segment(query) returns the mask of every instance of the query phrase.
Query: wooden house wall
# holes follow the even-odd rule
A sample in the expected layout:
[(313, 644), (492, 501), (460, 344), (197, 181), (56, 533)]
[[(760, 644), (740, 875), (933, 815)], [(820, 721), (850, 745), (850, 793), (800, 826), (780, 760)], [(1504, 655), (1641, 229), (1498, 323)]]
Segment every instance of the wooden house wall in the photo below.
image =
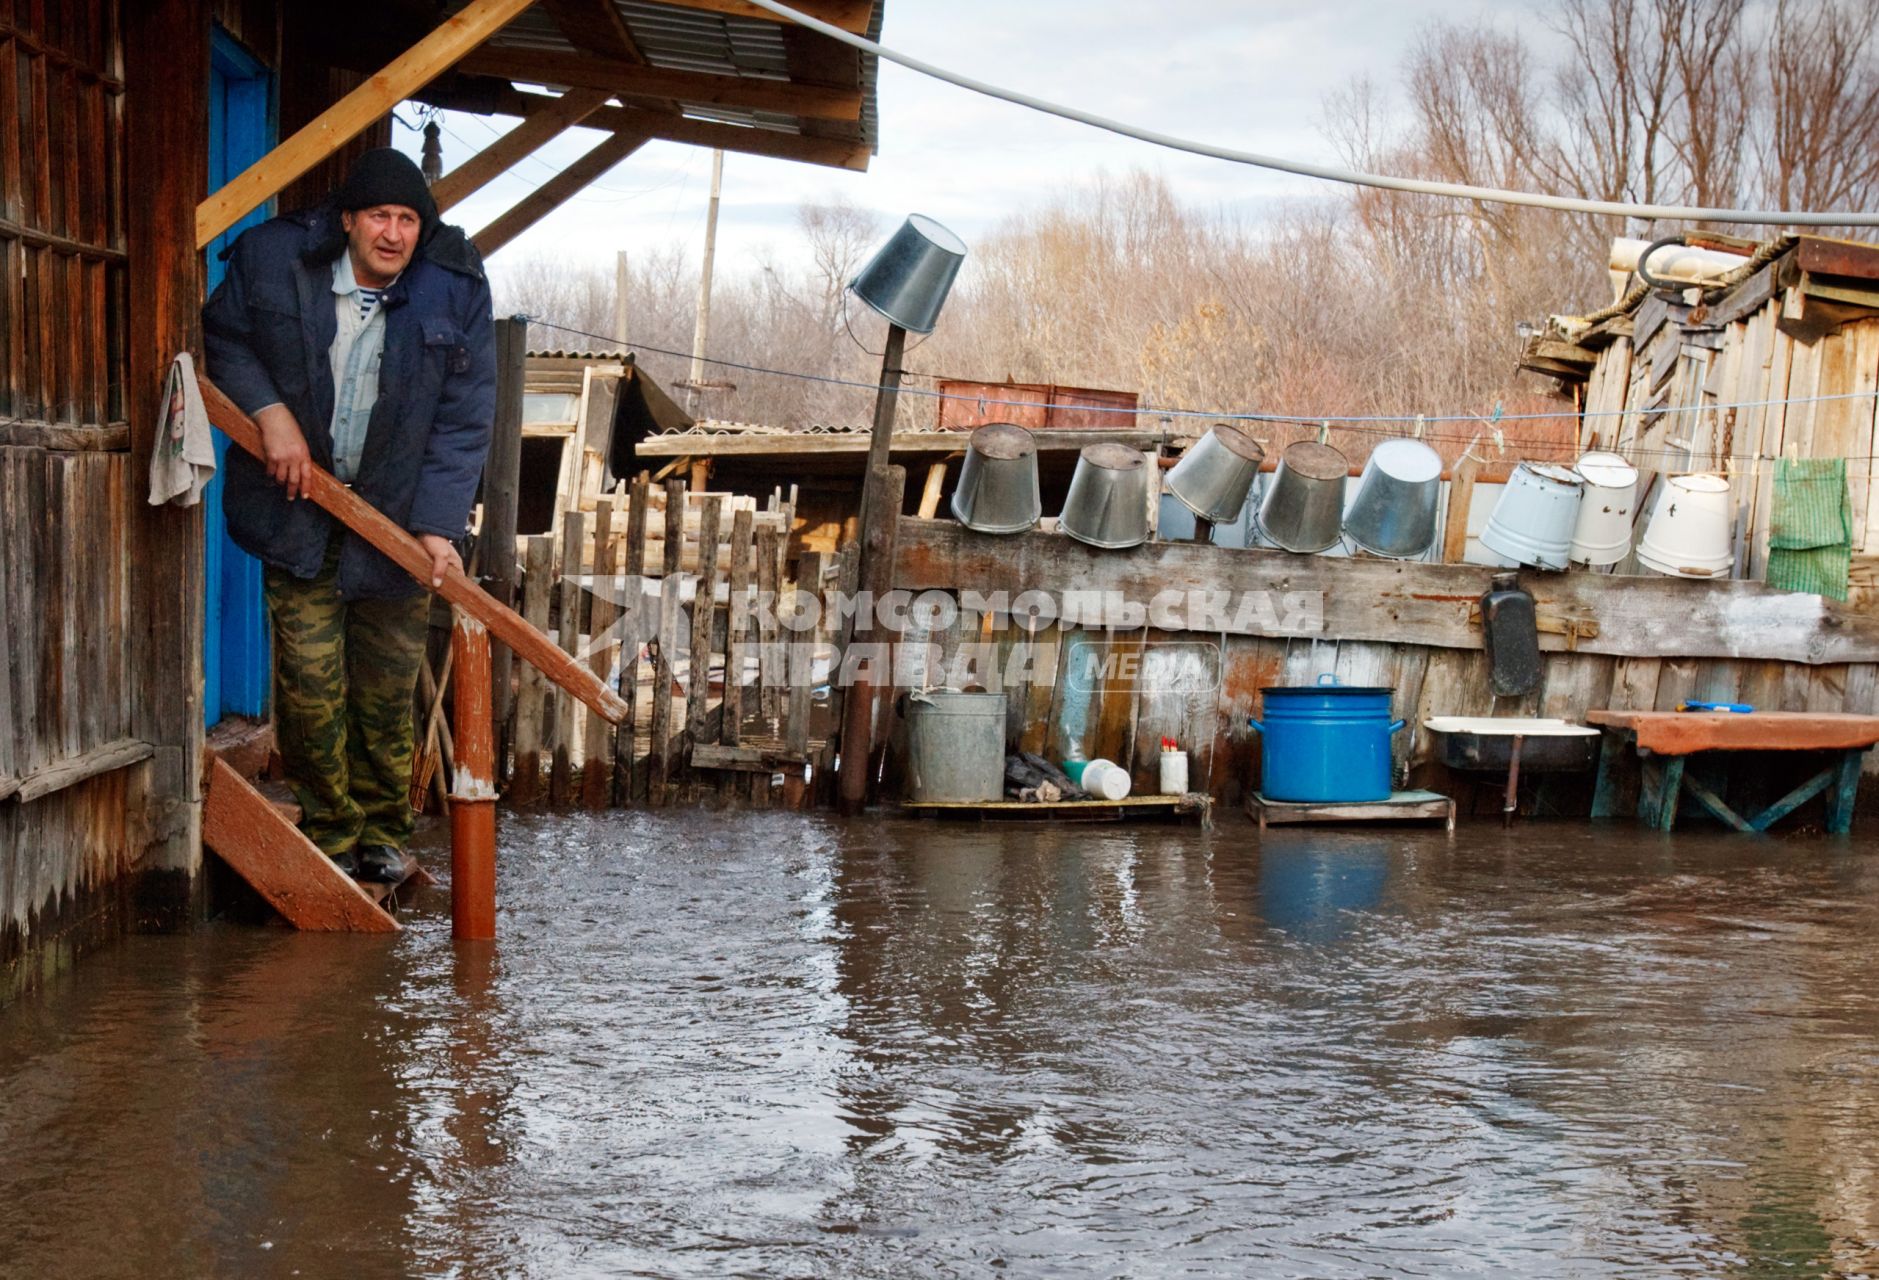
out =
[(1854, 602), (1879, 606), (1874, 592), (1879, 544), (1879, 491), (1872, 483), (1873, 458), (1879, 449), (1873, 394), (1879, 387), (1879, 313), (1855, 319), (1816, 337), (1794, 320), (1806, 314), (1810, 300), (1797, 288), (1741, 296), (1747, 284), (1732, 297), (1697, 315), (1650, 298), (1631, 317), (1632, 332), (1602, 348), (1586, 382), (1580, 445), (1617, 449), (1636, 460), (1647, 481), (1659, 473), (1711, 469), (1732, 477), (1740, 531), (1737, 575), (1757, 579), (1765, 575), (1776, 456), (1845, 457), (1853, 512)]
[(135, 718), (132, 507), (140, 496), (130, 450), (129, 307), (130, 280), (123, 41), (115, 2), (0, 5), (0, 297), (0, 997), (34, 968), (20, 963), (30, 950), (57, 952), (123, 927), (124, 878), (138, 851), (128, 833), (130, 768), (154, 754)]

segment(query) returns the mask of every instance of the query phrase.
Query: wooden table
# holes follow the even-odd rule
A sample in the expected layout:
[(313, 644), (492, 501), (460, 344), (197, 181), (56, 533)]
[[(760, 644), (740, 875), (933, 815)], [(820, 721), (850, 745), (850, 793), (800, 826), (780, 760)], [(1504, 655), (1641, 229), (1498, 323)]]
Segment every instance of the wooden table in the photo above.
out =
[[(1593, 710), (1586, 713), (1586, 722), (1606, 729), (1593, 816), (1611, 816), (1612, 777), (1618, 763), (1617, 752), (1636, 749), (1644, 771), (1637, 813), (1648, 826), (1671, 831), (1681, 796), (1686, 793), (1717, 818), (1741, 832), (1762, 832), (1815, 796), (1827, 791), (1827, 831), (1837, 835), (1849, 831), (1864, 753), (1879, 741), (1879, 716), (1844, 713), (1772, 712), (1680, 712)], [(1685, 768), (1689, 757), (1705, 753), (1757, 753), (1761, 752), (1819, 752), (1829, 757), (1825, 768), (1760, 812), (1744, 818)]]

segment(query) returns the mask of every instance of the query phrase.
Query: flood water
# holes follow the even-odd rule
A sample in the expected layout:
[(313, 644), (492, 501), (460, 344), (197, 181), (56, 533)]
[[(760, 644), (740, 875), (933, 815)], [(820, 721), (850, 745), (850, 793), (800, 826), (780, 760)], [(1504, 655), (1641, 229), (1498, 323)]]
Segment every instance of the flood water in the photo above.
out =
[(1856, 1275), (1879, 1271), (1879, 864), (1863, 842), (1646, 834), (1573, 825), (1437, 830), (1255, 832), (1235, 816), (1210, 835), (1179, 828), (980, 826), (752, 813), (504, 818), (499, 946), (455, 948), (441, 891), (412, 904), (406, 933), (385, 941), (216, 924), (190, 937), (130, 939), (0, 1013), (0, 1273), (9, 1276), (907, 1276)]

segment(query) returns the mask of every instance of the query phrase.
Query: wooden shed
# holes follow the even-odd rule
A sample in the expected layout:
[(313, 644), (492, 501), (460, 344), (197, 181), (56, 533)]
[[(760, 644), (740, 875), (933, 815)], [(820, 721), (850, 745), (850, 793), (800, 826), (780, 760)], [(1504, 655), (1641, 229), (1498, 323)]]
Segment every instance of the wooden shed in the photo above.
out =
[[(270, 0), (18, 0), (0, 5), (0, 510), (0, 1002), (82, 950), (130, 929), (181, 927), (201, 915), (203, 757), (208, 726), (228, 711), (264, 715), (269, 681), (257, 567), (224, 542), (215, 495), (197, 507), (148, 506), (144, 494), (163, 377), (177, 352), (201, 353), (199, 310), (220, 269), (216, 252), (249, 222), (323, 197), (358, 151), (390, 141), (390, 112), (407, 98), (513, 119), (508, 131), (434, 185), (445, 211), (570, 127), (601, 130), (599, 142), (473, 237), (488, 256), (645, 144), (659, 139), (844, 168), (866, 168), (876, 133), (873, 59), (738, 0), (334, 0), (318, 6)], [(882, 6), (874, 0), (803, 0), (803, 10), (852, 32), (879, 33)]]

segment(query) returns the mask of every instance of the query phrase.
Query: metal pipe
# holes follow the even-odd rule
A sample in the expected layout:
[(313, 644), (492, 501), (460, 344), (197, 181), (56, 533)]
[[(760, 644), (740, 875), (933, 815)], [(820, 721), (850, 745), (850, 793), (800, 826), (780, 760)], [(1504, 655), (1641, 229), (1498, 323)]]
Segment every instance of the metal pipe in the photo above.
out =
[(496, 935), (495, 876), (497, 793), (494, 784), (494, 743), (490, 685), (491, 651), (488, 631), (481, 622), (462, 610), (455, 610), (452, 640), (455, 670), (456, 762), (450, 817), (452, 836), (452, 934), (459, 940), (493, 940)]

